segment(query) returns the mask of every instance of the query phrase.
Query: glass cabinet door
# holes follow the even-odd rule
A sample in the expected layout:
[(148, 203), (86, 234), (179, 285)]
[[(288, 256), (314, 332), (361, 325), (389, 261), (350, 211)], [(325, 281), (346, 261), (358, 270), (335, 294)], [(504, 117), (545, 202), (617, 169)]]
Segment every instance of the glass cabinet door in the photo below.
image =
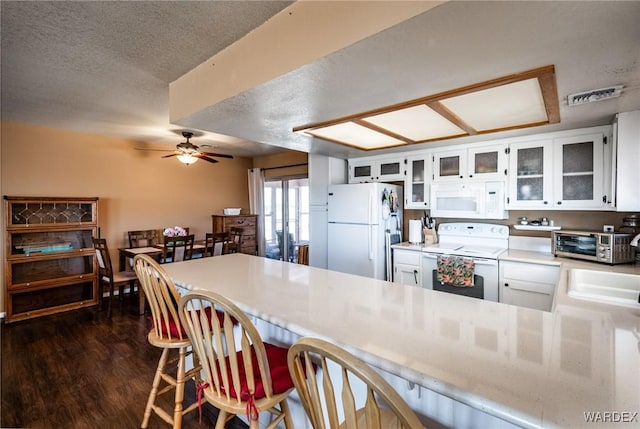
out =
[(434, 180), (438, 181), (451, 180), (458, 180), (464, 177), (464, 171), (466, 171), (466, 150), (458, 150), (456, 151), (452, 151), (435, 153), (433, 158), (434, 174)]
[(554, 204), (560, 207), (590, 207), (604, 205), (603, 198), (603, 173), (601, 168), (603, 155), (603, 134), (593, 134), (591, 135), (577, 136), (553, 140), (556, 147), (556, 157), (558, 161), (556, 169), (557, 180), (555, 180)]
[(424, 209), (429, 207), (429, 184), (431, 177), (431, 155), (422, 157), (408, 159), (408, 166), (407, 177), (405, 183), (405, 208)]
[(550, 141), (517, 143), (510, 146), (510, 180), (508, 204), (509, 208), (524, 207), (548, 207), (551, 203), (549, 199), (551, 191), (551, 168), (552, 162)]
[(470, 148), (468, 152), (469, 166), (468, 176), (470, 179), (495, 180), (504, 180), (506, 177), (506, 157), (505, 148), (502, 144), (489, 147)]

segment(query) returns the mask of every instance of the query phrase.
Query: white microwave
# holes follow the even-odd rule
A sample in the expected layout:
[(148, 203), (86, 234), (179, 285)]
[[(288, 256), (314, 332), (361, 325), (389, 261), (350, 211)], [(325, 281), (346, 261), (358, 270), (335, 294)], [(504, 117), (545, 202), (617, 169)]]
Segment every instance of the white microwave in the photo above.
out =
[(507, 219), (508, 215), (505, 209), (505, 185), (504, 181), (469, 182), (465, 181), (457, 183), (435, 183), (431, 185), (431, 217), (458, 218), (491, 219)]

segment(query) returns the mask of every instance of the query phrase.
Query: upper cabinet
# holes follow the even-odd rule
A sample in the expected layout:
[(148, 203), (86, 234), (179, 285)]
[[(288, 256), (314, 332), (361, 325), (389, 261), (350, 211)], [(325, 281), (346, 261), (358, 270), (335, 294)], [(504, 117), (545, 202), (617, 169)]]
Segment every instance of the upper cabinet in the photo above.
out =
[(404, 156), (398, 157), (379, 159), (370, 158), (364, 159), (355, 159), (349, 161), (349, 183), (389, 182), (394, 181), (404, 181), (405, 175), (405, 163)]
[(551, 206), (552, 178), (552, 140), (542, 140), (540, 141), (513, 143), (509, 149), (509, 179), (507, 205), (507, 209), (547, 209)]
[(604, 174), (604, 157), (603, 147), (604, 137), (602, 133), (554, 139), (554, 160), (557, 161), (554, 168), (554, 206), (568, 209), (577, 208), (605, 208), (611, 197), (603, 192)]
[(433, 154), (433, 181), (478, 180), (498, 180), (506, 178), (506, 159), (505, 146), (500, 144), (452, 150), (438, 151)]
[(605, 147), (605, 135), (601, 132), (571, 135), (551, 139), (514, 143), (509, 146), (509, 189), (507, 203), (507, 209), (607, 209), (612, 200), (608, 178), (608, 164), (611, 160), (610, 147)]
[(614, 143), (616, 146), (615, 157), (615, 166), (613, 180), (615, 184), (616, 194), (615, 204), (618, 211), (629, 212), (640, 211), (640, 192), (638, 188), (640, 181), (640, 110), (625, 112), (618, 114), (614, 123)]
[(424, 155), (409, 157), (407, 160), (407, 173), (405, 181), (405, 209), (425, 209), (429, 208), (429, 202), (430, 196), (429, 192), (432, 175), (432, 154), (422, 154)]

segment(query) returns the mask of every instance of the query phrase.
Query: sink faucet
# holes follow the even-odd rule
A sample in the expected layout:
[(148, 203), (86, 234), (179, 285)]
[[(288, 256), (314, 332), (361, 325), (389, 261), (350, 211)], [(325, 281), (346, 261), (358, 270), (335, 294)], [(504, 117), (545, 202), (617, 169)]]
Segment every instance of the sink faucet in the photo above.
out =
[(640, 238), (640, 234), (639, 234), (635, 236), (630, 243), (631, 246), (637, 247), (639, 244)]

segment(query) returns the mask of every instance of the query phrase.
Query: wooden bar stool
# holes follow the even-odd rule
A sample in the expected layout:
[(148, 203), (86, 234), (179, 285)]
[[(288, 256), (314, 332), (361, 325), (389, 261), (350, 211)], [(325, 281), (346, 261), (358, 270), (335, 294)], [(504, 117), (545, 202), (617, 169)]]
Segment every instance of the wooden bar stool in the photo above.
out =
[[(191, 343), (180, 322), (177, 304), (180, 300), (180, 296), (174, 284), (159, 264), (147, 255), (141, 254), (134, 257), (134, 269), (140, 281), (151, 310), (153, 324), (148, 336), (149, 343), (163, 349), (157, 368), (141, 425), (143, 429), (148, 427), (151, 413), (155, 412), (158, 416), (175, 428), (181, 428), (182, 416), (198, 408), (198, 400), (184, 409), (183, 407), (184, 389), (186, 381), (191, 378), (198, 378), (200, 367), (196, 365), (188, 371), (185, 369), (187, 356), (192, 353), (188, 349)], [(166, 411), (156, 404), (157, 396), (175, 390), (175, 407), (171, 414)], [(165, 371), (174, 367), (176, 359), (169, 360), (170, 351), (177, 351), (177, 372), (174, 376)], [(165, 382), (166, 386), (160, 390), (160, 382)]]

